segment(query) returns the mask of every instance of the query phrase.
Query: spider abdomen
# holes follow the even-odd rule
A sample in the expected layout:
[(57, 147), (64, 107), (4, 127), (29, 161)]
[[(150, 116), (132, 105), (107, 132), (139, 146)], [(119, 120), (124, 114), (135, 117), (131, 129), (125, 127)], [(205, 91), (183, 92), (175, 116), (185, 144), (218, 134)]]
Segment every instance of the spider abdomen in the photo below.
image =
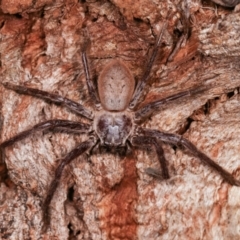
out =
[(96, 116), (94, 122), (94, 129), (96, 133), (100, 139), (101, 145), (108, 146), (116, 147), (120, 147), (125, 145), (127, 139), (131, 133), (133, 128), (132, 117), (130, 113), (115, 112), (111, 112), (101, 111)]
[(125, 64), (119, 60), (114, 60), (104, 68), (99, 77), (98, 82), (98, 88), (101, 104), (105, 110), (112, 111), (121, 111), (125, 110), (128, 106), (133, 94), (135, 85), (135, 81), (131, 73)]

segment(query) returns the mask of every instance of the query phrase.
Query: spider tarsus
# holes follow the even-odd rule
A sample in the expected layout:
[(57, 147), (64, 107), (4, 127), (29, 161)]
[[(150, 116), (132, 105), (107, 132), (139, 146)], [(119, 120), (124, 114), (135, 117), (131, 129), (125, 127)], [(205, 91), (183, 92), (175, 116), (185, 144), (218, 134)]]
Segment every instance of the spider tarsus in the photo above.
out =
[[(240, 186), (240, 181), (234, 178), (232, 174), (224, 169), (222, 168), (221, 170), (217, 170), (220, 175), (221, 175), (223, 179), (231, 185), (236, 186)], [(217, 164), (220, 168), (222, 167)]]
[(240, 186), (240, 181), (235, 179), (234, 177), (233, 179), (229, 181), (229, 184), (232, 185), (236, 186)]
[(43, 221), (42, 230), (41, 228), (42, 233), (46, 233), (50, 226), (50, 217), (48, 211), (46, 210), (44, 211), (43, 209), (43, 218), (42, 216)]
[(239, 186), (240, 186), (240, 181), (238, 180), (233, 179), (235, 180), (235, 184), (232, 185)]
[(2, 84), (5, 88), (16, 91), (17, 92), (22, 93), (26, 92), (27, 88), (23, 86), (18, 85), (10, 83), (11, 82), (3, 82)]
[(152, 168), (148, 167), (150, 168), (146, 168), (145, 171), (145, 173), (154, 178), (161, 180), (167, 179), (169, 178), (164, 178), (162, 174), (158, 169)]

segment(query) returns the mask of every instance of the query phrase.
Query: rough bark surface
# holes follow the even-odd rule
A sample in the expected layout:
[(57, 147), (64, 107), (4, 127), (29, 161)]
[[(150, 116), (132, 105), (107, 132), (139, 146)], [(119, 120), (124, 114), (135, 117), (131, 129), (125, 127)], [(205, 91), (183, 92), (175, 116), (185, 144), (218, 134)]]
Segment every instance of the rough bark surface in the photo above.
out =
[[(78, 102), (92, 109), (93, 105), (88, 94), (80, 55), (83, 38), (83, 28), (90, 39), (88, 55), (92, 75), (97, 77), (105, 65), (113, 59), (121, 59), (129, 68), (137, 80), (142, 74), (156, 37), (164, 21), (168, 21), (168, 25), (159, 54), (152, 71), (147, 96), (143, 103), (192, 88), (206, 86), (207, 90), (203, 93), (168, 105), (153, 115), (143, 126), (181, 134), (239, 179), (240, 175), (240, 98), (239, 94), (240, 80), (240, 13), (217, 5), (209, 1), (203, 2), (196, 0), (187, 1), (143, 0), (137, 1), (127, 0), (74, 1), (76, 0), (56, 1), (10, 1), (2, 0), (0, 14), (0, 58), (1, 82), (6, 81), (60, 94)], [(0, 196), (0, 239), (92, 239), (96, 240), (121, 239), (240, 239), (240, 188), (231, 186), (223, 181), (219, 175), (193, 157), (188, 152), (174, 146), (164, 145), (165, 155), (168, 161), (171, 178), (167, 181), (152, 178), (144, 173), (147, 167), (160, 168), (154, 149), (137, 149), (125, 157), (103, 152), (89, 156), (85, 155), (79, 157), (65, 169), (61, 182), (51, 202), (51, 226), (45, 234), (41, 232), (42, 220), (41, 205), (60, 159), (78, 143), (86, 140), (88, 136), (63, 133), (39, 132), (5, 149), (2, 153)], [(65, 119), (87, 121), (61, 107), (30, 96), (21, 95), (6, 89), (0, 84), (1, 142), (38, 123), (50, 119)], [(190, 29), (189, 36), (171, 62), (165, 63), (177, 40), (186, 28)], [(188, 6), (189, 24), (183, 24), (183, 3)], [(4, 163), (8, 166), (8, 176)]]

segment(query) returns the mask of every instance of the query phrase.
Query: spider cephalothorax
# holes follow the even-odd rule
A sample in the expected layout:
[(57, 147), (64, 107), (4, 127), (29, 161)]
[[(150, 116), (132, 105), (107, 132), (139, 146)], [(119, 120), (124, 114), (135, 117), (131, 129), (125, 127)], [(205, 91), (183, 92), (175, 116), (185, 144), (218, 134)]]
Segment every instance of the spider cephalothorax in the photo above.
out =
[[(64, 130), (75, 133), (83, 133), (89, 136), (88, 140), (79, 144), (63, 158), (55, 171), (55, 175), (47, 191), (45, 200), (43, 204), (43, 211), (45, 219), (48, 219), (48, 208), (52, 198), (56, 189), (65, 166), (77, 157), (96, 146), (101, 146), (114, 149), (128, 147), (140, 147), (152, 146), (155, 148), (161, 167), (161, 173), (164, 179), (170, 178), (161, 143), (166, 143), (175, 145), (179, 145), (187, 149), (193, 155), (214, 169), (230, 184), (240, 186), (240, 181), (237, 180), (228, 172), (195, 147), (191, 142), (179, 135), (164, 132), (157, 130), (143, 128), (139, 125), (148, 119), (148, 117), (162, 105), (168, 102), (201, 92), (205, 88), (199, 88), (181, 92), (163, 99), (157, 100), (139, 108), (138, 104), (143, 95), (143, 91), (146, 84), (160, 44), (161, 37), (165, 29), (164, 26), (156, 41), (152, 55), (149, 60), (142, 78), (136, 84), (132, 75), (124, 63), (119, 60), (114, 60), (105, 67), (99, 77), (98, 82), (98, 87), (95, 87), (90, 77), (88, 64), (85, 51), (82, 52), (82, 60), (88, 87), (89, 94), (95, 103), (95, 111), (94, 113), (87, 109), (82, 105), (67, 98), (62, 97), (58, 95), (35, 89), (8, 83), (2, 83), (5, 87), (20, 93), (37, 97), (59, 104), (84, 117), (89, 120), (89, 124), (80, 122), (57, 119), (50, 120), (40, 123), (25, 131), (1, 143), (0, 146), (2, 148), (9, 146), (35, 132), (41, 130), (48, 130), (52, 131), (57, 129)], [(147, 171), (151, 174), (153, 172)]]
[(126, 145), (126, 141), (130, 135), (133, 131), (133, 113), (127, 109), (133, 93), (135, 84), (134, 79), (127, 67), (122, 62), (118, 60), (113, 60), (110, 64), (106, 66), (102, 72), (99, 77), (98, 84), (99, 94), (101, 105), (103, 109), (95, 113), (94, 123), (93, 125), (94, 129), (100, 140), (101, 145), (105, 146), (118, 147), (122, 147)]
[(94, 129), (100, 140), (101, 145), (105, 146), (118, 147), (122, 147), (126, 145), (126, 141), (130, 135), (133, 131), (133, 122), (132, 113), (128, 112), (114, 112), (100, 111), (100, 112), (96, 114), (94, 121)]

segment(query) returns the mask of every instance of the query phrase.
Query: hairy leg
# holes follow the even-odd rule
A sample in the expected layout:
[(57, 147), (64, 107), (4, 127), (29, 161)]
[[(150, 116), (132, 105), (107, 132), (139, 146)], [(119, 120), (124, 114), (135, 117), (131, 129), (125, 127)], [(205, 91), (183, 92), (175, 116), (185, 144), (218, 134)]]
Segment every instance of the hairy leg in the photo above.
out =
[[(166, 163), (166, 158), (165, 160), (164, 152), (162, 147), (159, 143), (155, 137), (145, 136), (133, 136), (132, 140), (132, 144), (135, 146), (141, 147), (144, 146), (148, 146), (150, 145), (155, 147), (159, 162), (160, 162), (161, 167), (162, 171), (162, 175), (164, 179), (168, 179), (170, 177), (169, 174)], [(156, 175), (156, 171), (152, 171), (155, 169), (149, 168), (145, 171), (150, 175)]]
[(31, 128), (22, 132), (11, 138), (5, 141), (0, 144), (0, 148), (3, 148), (11, 145), (18, 141), (19, 141), (25, 138), (31, 134), (35, 133), (36, 131), (51, 130), (51, 131), (56, 130), (64, 130), (76, 133), (86, 133), (90, 131), (90, 125), (88, 124), (66, 120), (62, 120), (57, 119), (53, 120), (50, 120), (37, 124)]
[(95, 86), (94, 85), (92, 80), (90, 76), (89, 67), (86, 54), (85, 49), (83, 49), (82, 56), (82, 64), (83, 62), (84, 71), (85, 75), (88, 88), (88, 91), (91, 98), (94, 101), (95, 105), (99, 105), (100, 103), (99, 97)]
[(192, 155), (198, 158), (203, 162), (212, 168), (216, 171), (222, 176), (225, 181), (232, 185), (240, 186), (240, 181), (234, 178), (231, 173), (230, 173), (224, 169), (205, 154), (196, 148), (194, 144), (191, 143), (191, 142), (179, 135), (161, 132), (157, 130), (153, 130), (149, 129), (139, 128), (139, 133), (143, 136), (150, 136), (155, 137), (161, 141), (167, 143), (173, 144), (176, 145), (180, 145), (187, 149)]
[(69, 109), (75, 113), (79, 114), (89, 119), (93, 119), (93, 115), (92, 112), (87, 109), (82, 105), (76, 102), (69, 99), (56, 94), (48, 93), (48, 92), (36, 89), (13, 84), (8, 82), (3, 82), (5, 83), (2, 83), (5, 88), (10, 89), (21, 94), (28, 95), (50, 101), (51, 102), (56, 104), (60, 104)]
[(49, 206), (56, 190), (60, 181), (64, 168), (67, 165), (73, 160), (85, 152), (90, 149), (95, 145), (95, 141), (91, 139), (82, 143), (72, 150), (61, 160), (59, 165), (55, 171), (55, 175), (48, 189), (45, 200), (44, 201), (42, 207), (44, 224), (43, 227), (43, 231), (46, 231), (49, 225)]
[(134, 93), (133, 97), (129, 105), (130, 110), (131, 109), (133, 109), (136, 107), (140, 100), (143, 94), (143, 91), (146, 85), (149, 78), (152, 67), (157, 55), (158, 49), (160, 45), (163, 33), (167, 26), (167, 23), (165, 22), (158, 37), (157, 37), (155, 45), (153, 49), (152, 54), (148, 62), (144, 73), (142, 77), (138, 82), (136, 87)]
[(167, 103), (169, 103), (175, 101), (175, 100), (191, 96), (197, 94), (201, 93), (208, 89), (208, 88), (203, 86), (195, 89), (192, 89), (178, 93), (168, 97), (148, 103), (147, 105), (141, 108), (135, 112), (135, 121), (138, 122), (142, 122), (148, 118), (153, 112), (157, 110), (161, 107)]

